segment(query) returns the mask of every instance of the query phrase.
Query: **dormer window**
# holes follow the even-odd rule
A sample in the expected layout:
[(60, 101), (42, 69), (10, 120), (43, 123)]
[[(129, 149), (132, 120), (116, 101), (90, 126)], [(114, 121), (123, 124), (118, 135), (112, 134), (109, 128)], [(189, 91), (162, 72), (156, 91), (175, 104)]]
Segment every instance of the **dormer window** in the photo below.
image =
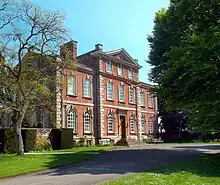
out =
[(134, 70), (130, 69), (128, 71), (128, 79), (133, 79), (133, 71)]
[(106, 64), (106, 72), (111, 73), (113, 72), (113, 68), (112, 63), (111, 61), (107, 61)]

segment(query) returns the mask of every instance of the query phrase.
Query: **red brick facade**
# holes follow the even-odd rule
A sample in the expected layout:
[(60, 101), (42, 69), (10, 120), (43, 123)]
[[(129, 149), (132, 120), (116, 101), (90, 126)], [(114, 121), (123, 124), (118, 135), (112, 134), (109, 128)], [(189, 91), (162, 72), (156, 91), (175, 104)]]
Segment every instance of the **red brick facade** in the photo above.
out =
[[(57, 107), (57, 121), (61, 127), (70, 127), (74, 126), (75, 134), (74, 132), (75, 138), (85, 137), (92, 142), (95, 143), (111, 140), (115, 143), (122, 138), (145, 139), (154, 131), (153, 125), (150, 120), (156, 115), (157, 103), (156, 97), (152, 95), (153, 86), (139, 81), (138, 73), (141, 66), (123, 49), (107, 52), (102, 51), (102, 45), (98, 44), (95, 49), (87, 53), (77, 57), (77, 69), (73, 77), (74, 81), (69, 80), (69, 75), (67, 71), (65, 74), (67, 85), (58, 96)], [(74, 53), (77, 54), (77, 43), (73, 41), (67, 44)], [(71, 94), (68, 93), (68, 88), (71, 88)], [(89, 97), (85, 97), (85, 90), (88, 95), (89, 93)], [(119, 100), (119, 95), (125, 101)], [(74, 82), (75, 83), (69, 83), (69, 81)], [(86, 78), (88, 80), (84, 82)], [(119, 88), (121, 89), (119, 93)]]

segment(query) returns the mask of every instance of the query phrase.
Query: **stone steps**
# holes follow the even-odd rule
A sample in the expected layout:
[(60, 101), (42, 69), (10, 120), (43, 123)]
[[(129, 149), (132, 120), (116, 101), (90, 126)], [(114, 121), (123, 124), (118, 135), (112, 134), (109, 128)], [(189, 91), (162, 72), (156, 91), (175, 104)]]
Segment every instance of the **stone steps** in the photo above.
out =
[(120, 140), (114, 145), (119, 146), (133, 146), (142, 144), (142, 142), (140, 142), (135, 139), (130, 139), (124, 138)]

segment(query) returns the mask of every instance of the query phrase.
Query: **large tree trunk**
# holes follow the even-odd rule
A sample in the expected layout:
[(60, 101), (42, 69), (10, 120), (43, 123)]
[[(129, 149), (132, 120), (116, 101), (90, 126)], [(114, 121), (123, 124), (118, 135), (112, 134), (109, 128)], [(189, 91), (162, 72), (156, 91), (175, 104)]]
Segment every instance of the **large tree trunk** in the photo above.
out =
[(21, 131), (21, 126), (23, 121), (28, 108), (29, 104), (27, 101), (23, 108), (21, 112), (21, 114), (17, 113), (17, 116), (13, 117), (15, 118), (14, 122), (15, 120), (15, 130), (17, 138), (18, 145), (17, 150), (17, 155), (24, 155), (24, 147)]
[(21, 131), (21, 125), (16, 125), (15, 128), (17, 139), (18, 142), (17, 155), (24, 155), (24, 147)]

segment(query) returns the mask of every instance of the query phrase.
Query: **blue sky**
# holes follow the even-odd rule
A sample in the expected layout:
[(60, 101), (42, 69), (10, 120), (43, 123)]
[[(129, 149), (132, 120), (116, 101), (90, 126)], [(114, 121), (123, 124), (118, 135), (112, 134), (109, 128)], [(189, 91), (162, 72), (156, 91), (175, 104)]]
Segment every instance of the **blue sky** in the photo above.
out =
[(78, 55), (92, 50), (97, 43), (103, 44), (103, 49), (107, 51), (108, 50), (123, 48), (134, 58), (138, 59), (139, 63), (143, 67), (140, 71), (140, 80), (148, 83), (148, 79), (147, 75), (150, 68), (146, 62), (145, 62), (148, 56), (149, 50), (147, 39), (147, 35), (152, 33), (153, 23), (155, 12), (160, 9), (168, 7), (169, 0), (31, 0), (35, 3), (44, 8), (51, 9), (58, 9), (64, 11), (66, 14), (66, 25), (70, 32), (72, 39), (78, 41)]

